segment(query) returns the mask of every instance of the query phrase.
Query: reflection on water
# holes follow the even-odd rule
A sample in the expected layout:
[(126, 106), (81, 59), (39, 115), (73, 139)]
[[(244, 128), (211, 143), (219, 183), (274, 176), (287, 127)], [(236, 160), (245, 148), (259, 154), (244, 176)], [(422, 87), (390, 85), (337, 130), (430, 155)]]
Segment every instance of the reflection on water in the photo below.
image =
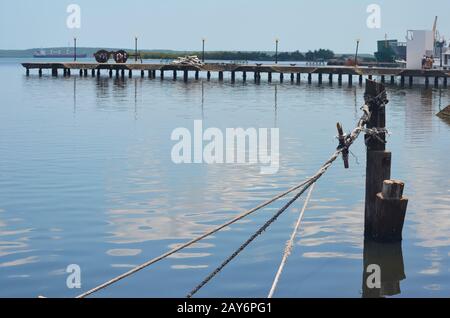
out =
[[(9, 288), (0, 289), (0, 296), (74, 296), (74, 292), (65, 288), (65, 268), (70, 264), (79, 264), (83, 270), (83, 288), (89, 288), (192, 238), (271, 197), (312, 174), (336, 147), (335, 126), (338, 120), (348, 129), (353, 127), (363, 100), (363, 88), (356, 85), (352, 88), (312, 84), (245, 83), (202, 79), (190, 82), (133, 78), (26, 77), (15, 63), (1, 65), (0, 80), (6, 88), (0, 112), (0, 284)], [(389, 88), (388, 125), (390, 133), (388, 148), (393, 152), (393, 177), (404, 180), (410, 203), (406, 221), (403, 245), (383, 246), (363, 242), (364, 167), (365, 149), (361, 141), (352, 148), (351, 170), (344, 170), (341, 164), (335, 165), (318, 185), (305, 218), (299, 239), (280, 283), (279, 297), (312, 296), (366, 297), (405, 296), (441, 296), (449, 293), (450, 239), (450, 179), (448, 175), (448, 150), (450, 146), (450, 125), (434, 115), (449, 103), (449, 90)], [(206, 127), (280, 128), (281, 148), (281, 167), (279, 175), (261, 176), (257, 165), (173, 165), (170, 159), (172, 130), (179, 127), (192, 128), (194, 119), (203, 119)], [(99, 296), (181, 296), (227, 256), (284, 203), (286, 199), (237, 224), (112, 288)], [(201, 296), (262, 297), (266, 295), (286, 241), (299, 212), (301, 202), (285, 215), (209, 285)], [(378, 264), (382, 267), (382, 290), (361, 289), (361, 265)]]

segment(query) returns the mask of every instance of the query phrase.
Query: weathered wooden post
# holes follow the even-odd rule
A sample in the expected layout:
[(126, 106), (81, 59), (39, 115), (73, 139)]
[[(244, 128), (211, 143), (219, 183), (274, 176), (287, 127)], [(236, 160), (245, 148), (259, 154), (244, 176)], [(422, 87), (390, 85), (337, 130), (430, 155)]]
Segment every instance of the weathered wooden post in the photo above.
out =
[(435, 79), (434, 84), (435, 88), (439, 88), (439, 77), (435, 77)]
[[(366, 134), (365, 138), (367, 149), (366, 183), (365, 206), (365, 239), (372, 239), (374, 218), (376, 214), (376, 198), (378, 193), (382, 191), (382, 187), (384, 180), (389, 180), (391, 175), (391, 153), (386, 151), (386, 133), (380, 133), (376, 135)], [(371, 113), (370, 121), (366, 125), (368, 129), (385, 129), (386, 123), (386, 119), (385, 104), (387, 100), (383, 102), (384, 98), (381, 93), (385, 91), (384, 85), (375, 82), (371, 80), (366, 80), (366, 86), (365, 101)]]
[(413, 76), (409, 76), (409, 87), (412, 87), (413, 85), (414, 79), (413, 81)]
[(296, 83), (299, 84), (300, 84), (301, 80), (301, 73), (297, 73)]
[(243, 71), (242, 74), (243, 82), (245, 83), (247, 78), (247, 74), (246, 71)]
[(295, 79), (295, 77), (294, 73), (291, 73), (291, 83), (294, 83)]
[(310, 73), (308, 73), (308, 84), (312, 84), (312, 74)]
[(284, 75), (281, 71), (280, 76), (280, 83), (283, 83), (284, 79)]
[(429, 78), (427, 75), (425, 78), (425, 85), (427, 89), (429, 86)]
[(128, 76), (130, 78), (132, 78), (133, 74), (131, 69), (127, 72), (129, 73)]
[(189, 75), (188, 70), (184, 70), (183, 76), (184, 82), (188, 82), (188, 77)]
[(26, 70), (26, 76), (30, 76), (30, 71), (28, 67)]
[(359, 85), (362, 86), (363, 84), (363, 75), (359, 75)]
[(322, 85), (323, 80), (323, 76), (322, 73), (319, 73), (318, 76), (318, 81), (319, 85)]
[(400, 80), (400, 84), (403, 89), (405, 86), (405, 77), (402, 75)]
[(448, 87), (448, 78), (446, 75), (444, 78), (443, 86), (446, 88)]
[(353, 85), (353, 76), (354, 75), (350, 74), (348, 76), (348, 85), (351, 86)]
[(91, 76), (94, 77), (95, 77), (95, 69), (92, 69), (91, 72)]
[(113, 76), (113, 71), (111, 67), (109, 70), (109, 77), (112, 78)]
[(141, 78), (144, 78), (145, 74), (144, 70), (141, 70)]
[(219, 81), (223, 81), (224, 77), (224, 75), (223, 71), (219, 71)]
[(87, 77), (88, 75), (88, 69), (84, 69), (84, 76)]
[(175, 70), (173, 70), (173, 80), (176, 80), (177, 78), (177, 71)]
[(390, 79), (390, 83), (391, 85), (395, 85), (395, 77), (393, 74)]
[(235, 71), (232, 71), (231, 74), (231, 82), (234, 83), (235, 81)]
[(403, 238), (402, 234), (405, 218), (408, 203), (408, 199), (403, 196), (404, 186), (405, 186), (403, 182), (394, 180), (385, 180), (382, 187), (382, 191), (376, 195), (375, 214), (373, 219), (372, 234), (373, 240), (382, 243), (386, 243), (401, 242)]
[(272, 81), (272, 72), (268, 72), (268, 82), (271, 83)]
[(197, 69), (195, 72), (195, 80), (199, 80), (199, 72)]
[(211, 73), (209, 70), (207, 73), (207, 80), (209, 81), (211, 78)]
[(384, 84), (385, 84), (386, 79), (385, 76), (386, 75), (381, 75), (381, 83)]
[(338, 85), (341, 86), (342, 86), (343, 76), (342, 78), (342, 73), (339, 73), (338, 76)]
[(42, 74), (43, 74), (41, 67), (38, 72), (40, 78), (41, 76), (42, 78)]

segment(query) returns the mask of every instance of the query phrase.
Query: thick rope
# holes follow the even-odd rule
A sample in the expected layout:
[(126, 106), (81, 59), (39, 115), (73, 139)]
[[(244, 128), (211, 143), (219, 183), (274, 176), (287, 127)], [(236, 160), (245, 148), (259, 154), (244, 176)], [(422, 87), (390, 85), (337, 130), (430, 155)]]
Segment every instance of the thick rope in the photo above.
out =
[(279, 282), (280, 278), (288, 259), (292, 252), (294, 247), (294, 243), (299, 230), (302, 223), (303, 218), (311, 197), (313, 191), (316, 184), (313, 184), (310, 189), (307, 197), (305, 200), (304, 205), (301, 211), (298, 219), (291, 236), (288, 242), (287, 242), (283, 257), (281, 263), (277, 272), (275, 278), (268, 296), (269, 299), (273, 298), (275, 292)]
[(77, 298), (84, 298), (105, 288), (144, 269), (176, 253), (204, 239), (237, 222), (263, 208), (282, 198), (299, 189), (308, 183), (312, 179), (310, 178), (305, 181), (294, 187), (278, 195), (254, 208), (243, 213), (237, 216), (231, 220), (198, 237), (153, 259), (134, 268), (129, 271), (106, 282), (76, 297)]

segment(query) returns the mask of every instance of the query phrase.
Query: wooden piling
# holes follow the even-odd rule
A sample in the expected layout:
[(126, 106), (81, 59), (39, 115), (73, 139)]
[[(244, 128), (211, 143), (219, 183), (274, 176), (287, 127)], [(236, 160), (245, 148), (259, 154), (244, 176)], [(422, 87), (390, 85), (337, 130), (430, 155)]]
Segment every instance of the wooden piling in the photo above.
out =
[(348, 76), (348, 85), (351, 86), (353, 85), (353, 76), (354, 75), (350, 74)]
[(362, 86), (363, 84), (363, 75), (359, 75), (359, 85)]
[(391, 85), (395, 85), (395, 76), (392, 75), (390, 79), (390, 83)]
[(280, 73), (280, 83), (283, 83), (284, 77), (284, 73)]
[(219, 81), (223, 81), (224, 77), (224, 75), (223, 71), (219, 71)]
[(425, 78), (425, 87), (428, 88), (429, 86), (429, 78), (427, 75)]
[(199, 80), (199, 72), (197, 69), (195, 72), (195, 80)]
[(109, 77), (112, 78), (113, 76), (113, 71), (110, 67), (109, 72)]
[(234, 83), (235, 81), (235, 71), (232, 71), (231, 74), (231, 82)]
[(404, 186), (405, 186), (403, 182), (394, 180), (385, 180), (383, 184), (381, 192), (377, 194), (376, 201), (376, 209), (373, 222), (372, 235), (372, 239), (377, 242), (384, 243), (388, 243), (401, 242), (403, 238), (402, 234), (408, 202), (407, 198), (403, 197)]
[(308, 84), (312, 84), (312, 74), (310, 73), (308, 73)]
[(291, 73), (291, 83), (294, 83), (295, 79), (295, 77), (294, 73)]
[(40, 68), (38, 72), (39, 77), (42, 77), (43, 72), (41, 68)]
[(144, 70), (141, 70), (141, 78), (144, 78), (145, 77), (145, 73)]
[(173, 80), (177, 80), (177, 71), (175, 70), (173, 70)]
[(448, 78), (446, 75), (444, 78), (443, 85), (446, 89), (448, 86)]
[(409, 87), (412, 87), (413, 85), (413, 80), (414, 82), (413, 77), (414, 76), (409, 76)]
[(207, 80), (209, 81), (211, 78), (211, 73), (209, 70), (207, 73)]
[(188, 81), (188, 77), (189, 75), (188, 70), (184, 70), (183, 74), (183, 78), (184, 82), (187, 82)]
[(401, 77), (400, 83), (401, 82), (400, 84), (402, 88), (405, 87), (405, 78), (406, 77), (402, 76)]
[(91, 76), (94, 77), (95, 77), (95, 69), (92, 69), (91, 72)]
[(54, 67), (52, 69), (52, 75), (53, 77), (57, 77), (58, 75), (58, 68)]
[(244, 71), (242, 72), (243, 82), (246, 82), (247, 77), (247, 73)]
[(298, 84), (300, 84), (301, 80), (301, 73), (297, 73), (296, 82)]
[(88, 69), (84, 69), (84, 76), (87, 77), (88, 77)]
[[(386, 150), (386, 133), (380, 133), (373, 137), (371, 134), (366, 134), (365, 138), (367, 149), (366, 183), (365, 206), (365, 239), (372, 239), (374, 219), (376, 212), (376, 198), (378, 193), (381, 192), (384, 180), (390, 179), (391, 173), (391, 153)], [(366, 125), (368, 129), (384, 129), (386, 125), (386, 116), (385, 105), (382, 105), (377, 97), (385, 90), (384, 85), (367, 79), (366, 84), (366, 89), (367, 103), (371, 112), (371, 116), (369, 121)]]
[(324, 74), (320, 73), (318, 75), (318, 81), (319, 85), (322, 85), (323, 79), (323, 75)]
[(268, 72), (268, 82), (271, 83), (272, 81), (272, 72)]
[(439, 77), (435, 77), (434, 84), (435, 88), (439, 88)]
[(164, 70), (161, 70), (160, 73), (160, 79), (163, 80), (164, 80)]
[(83, 77), (83, 71), (81, 68), (79, 71), (79, 76), (82, 77)]
[(341, 86), (342, 84), (343, 78), (342, 77), (342, 73), (339, 73), (338, 76), (338, 85)]

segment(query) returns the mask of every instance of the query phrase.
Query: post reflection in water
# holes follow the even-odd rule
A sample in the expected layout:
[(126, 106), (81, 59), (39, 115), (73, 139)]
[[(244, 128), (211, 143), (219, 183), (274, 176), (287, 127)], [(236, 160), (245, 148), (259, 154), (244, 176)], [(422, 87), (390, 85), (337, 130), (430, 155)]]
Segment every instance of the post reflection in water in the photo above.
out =
[[(401, 287), (400, 282), (406, 279), (402, 248), (402, 243), (384, 244), (366, 241), (364, 244), (364, 261), (362, 294), (363, 298), (381, 298), (389, 296), (401, 295)], [(378, 265), (381, 269), (381, 288), (369, 288), (367, 283), (372, 273), (367, 270), (370, 265)]]

